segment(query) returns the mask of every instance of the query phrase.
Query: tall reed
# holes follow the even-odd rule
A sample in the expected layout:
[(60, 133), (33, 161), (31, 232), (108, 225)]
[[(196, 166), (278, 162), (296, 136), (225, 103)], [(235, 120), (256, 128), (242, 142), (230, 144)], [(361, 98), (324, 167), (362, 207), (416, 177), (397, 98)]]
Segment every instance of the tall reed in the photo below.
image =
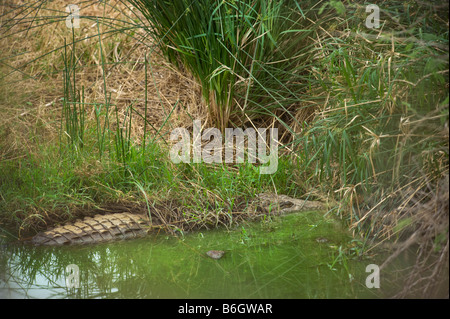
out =
[(228, 125), (241, 125), (245, 122), (266, 116), (274, 116), (289, 129), (287, 125), (278, 117), (280, 112), (286, 113), (287, 109), (302, 99), (312, 79), (308, 73), (311, 63), (311, 42), (308, 37), (318, 28), (318, 24), (307, 18), (296, 1), (263, 1), (241, 0), (231, 2), (203, 0), (195, 1), (177, 0), (169, 3), (165, 1), (131, 0), (130, 2), (143, 14), (148, 21), (147, 29), (166, 57), (180, 68), (185, 68), (190, 71), (201, 85), (204, 99), (208, 106), (209, 116), (213, 123), (223, 130)]
[(82, 149), (84, 145), (85, 125), (85, 108), (84, 87), (82, 87), (81, 92), (77, 89), (76, 80), (76, 70), (75, 41), (73, 41), (70, 56), (67, 52), (67, 45), (65, 41), (64, 51), (62, 54), (62, 58), (64, 62), (63, 79), (63, 90), (64, 96), (62, 101), (61, 132), (60, 137), (66, 135), (69, 146), (74, 150)]

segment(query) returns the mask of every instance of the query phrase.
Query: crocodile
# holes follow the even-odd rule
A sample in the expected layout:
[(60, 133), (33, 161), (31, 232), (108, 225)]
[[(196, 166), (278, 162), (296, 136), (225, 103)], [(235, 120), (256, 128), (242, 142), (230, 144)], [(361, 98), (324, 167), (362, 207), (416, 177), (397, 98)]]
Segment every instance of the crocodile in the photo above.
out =
[(320, 201), (303, 200), (290, 197), (286, 195), (281, 195), (270, 193), (261, 193), (256, 196), (255, 205), (257, 210), (261, 210), (266, 213), (272, 213), (278, 215), (288, 214), (301, 211), (322, 210), (326, 209), (327, 206), (324, 202)]
[[(143, 237), (157, 228), (162, 228), (161, 223), (151, 220), (148, 215), (125, 212), (120, 213), (104, 214), (100, 214), (60, 226), (38, 233), (31, 239), (31, 243), (35, 245), (55, 246), (73, 244), (85, 244), (98, 243), (116, 240)], [(250, 210), (264, 214), (282, 215), (305, 210), (321, 210), (325, 209), (324, 203), (317, 201), (308, 201), (297, 199), (284, 195), (277, 195), (269, 193), (258, 194), (253, 203), (249, 206)]]

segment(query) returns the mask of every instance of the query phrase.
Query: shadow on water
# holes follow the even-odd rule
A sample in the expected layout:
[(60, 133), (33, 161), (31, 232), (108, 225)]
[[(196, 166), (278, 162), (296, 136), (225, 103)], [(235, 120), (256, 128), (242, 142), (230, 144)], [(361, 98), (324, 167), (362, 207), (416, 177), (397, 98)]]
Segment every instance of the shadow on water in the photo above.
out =
[[(39, 247), (12, 244), (2, 246), (0, 261), (0, 298), (300, 298), (377, 298), (386, 296), (387, 292), (382, 289), (366, 288), (366, 266), (374, 260), (361, 260), (345, 257), (342, 253), (351, 251), (351, 237), (341, 228), (339, 223), (316, 212), (307, 212), (268, 221), (242, 225), (232, 230), (223, 229), (186, 234), (181, 238), (163, 235), (156, 235), (134, 240), (85, 246)], [(213, 249), (226, 250), (225, 256), (218, 260), (207, 257), (204, 252)], [(78, 271), (71, 269), (73, 264)]]

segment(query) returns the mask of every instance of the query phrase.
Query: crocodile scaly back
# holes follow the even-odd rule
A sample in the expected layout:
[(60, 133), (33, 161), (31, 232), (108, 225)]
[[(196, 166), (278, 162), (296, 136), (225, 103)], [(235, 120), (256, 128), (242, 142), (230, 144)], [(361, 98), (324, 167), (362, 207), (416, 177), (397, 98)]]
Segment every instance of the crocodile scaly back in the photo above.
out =
[(87, 217), (80, 221), (68, 224), (39, 233), (32, 238), (32, 243), (36, 245), (54, 245), (77, 244), (84, 244), (104, 242), (113, 240), (134, 238), (138, 237), (142, 237), (146, 235), (150, 228), (150, 222), (144, 218), (144, 216), (127, 213), (114, 213), (116, 214), (96, 215), (93, 217)]

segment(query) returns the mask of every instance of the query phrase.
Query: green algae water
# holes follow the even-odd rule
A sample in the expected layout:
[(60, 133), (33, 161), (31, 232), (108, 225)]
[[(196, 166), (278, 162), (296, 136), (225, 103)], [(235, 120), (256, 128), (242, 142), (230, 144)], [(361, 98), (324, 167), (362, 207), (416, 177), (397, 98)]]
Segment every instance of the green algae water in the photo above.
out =
[[(232, 229), (217, 229), (186, 234), (176, 237), (164, 234), (154, 235), (139, 239), (93, 245), (53, 247), (35, 247), (27, 245), (2, 245), (0, 264), (0, 298), (272, 298), (375, 298), (383, 296), (383, 290), (366, 287), (366, 267), (374, 261), (344, 257), (357, 247), (349, 234), (344, 231), (339, 222), (318, 212), (304, 212), (252, 223), (244, 223)], [(225, 250), (224, 256), (218, 260), (211, 259), (205, 253), (210, 250)]]

